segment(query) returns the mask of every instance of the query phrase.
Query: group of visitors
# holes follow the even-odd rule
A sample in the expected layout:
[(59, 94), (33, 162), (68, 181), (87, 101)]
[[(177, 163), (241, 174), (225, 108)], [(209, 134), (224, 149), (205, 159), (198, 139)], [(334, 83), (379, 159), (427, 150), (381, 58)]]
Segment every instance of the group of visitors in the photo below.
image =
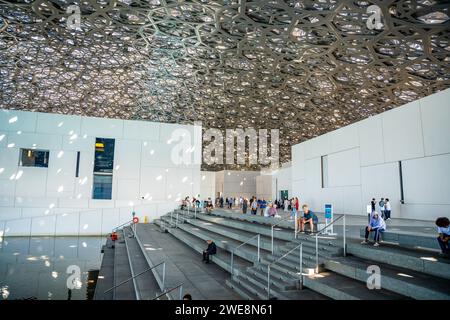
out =
[[(381, 217), (386, 221), (391, 219), (391, 206), (390, 202), (388, 198), (381, 198), (378, 202), (379, 212), (381, 213)], [(376, 211), (376, 204), (377, 206), (376, 199), (374, 198), (372, 198), (371, 205), (371, 211), (372, 213)]]

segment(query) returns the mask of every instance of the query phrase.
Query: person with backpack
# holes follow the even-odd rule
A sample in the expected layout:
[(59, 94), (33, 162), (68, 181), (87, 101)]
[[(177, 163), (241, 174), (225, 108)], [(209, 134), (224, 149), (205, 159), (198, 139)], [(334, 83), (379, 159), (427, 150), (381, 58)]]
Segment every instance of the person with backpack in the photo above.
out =
[(251, 204), (251, 213), (252, 215), (256, 215), (257, 211), (258, 204), (256, 200), (254, 200)]
[(383, 219), (387, 219), (385, 217), (385, 203), (384, 198), (381, 198), (381, 199), (378, 204), (380, 209), (381, 216)]
[(384, 210), (385, 216), (385, 220), (390, 220), (391, 218), (391, 206), (390, 202), (388, 198), (386, 198), (385, 205), (385, 212)]

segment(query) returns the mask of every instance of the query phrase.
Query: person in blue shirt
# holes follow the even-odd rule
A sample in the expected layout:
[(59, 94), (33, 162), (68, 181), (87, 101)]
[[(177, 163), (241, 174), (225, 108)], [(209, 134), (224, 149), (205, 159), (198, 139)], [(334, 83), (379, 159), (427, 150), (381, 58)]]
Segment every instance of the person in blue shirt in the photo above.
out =
[(369, 243), (368, 239), (371, 232), (374, 232), (374, 242), (375, 240), (374, 246), (379, 246), (380, 234), (382, 232), (386, 230), (386, 224), (382, 217), (376, 211), (372, 213), (372, 214), (369, 225), (365, 227), (365, 240), (360, 243), (364, 244), (368, 244)]
[(450, 236), (450, 220), (446, 217), (440, 217), (436, 219), (435, 223), (437, 226), (437, 231), (439, 235), (437, 239), (442, 252), (441, 254), (446, 257), (450, 257), (450, 248), (449, 244)]
[(267, 206), (267, 203), (265, 199), (262, 199), (260, 205), (260, 209), (261, 209), (260, 213), (262, 217), (264, 214), (264, 212)]
[(300, 232), (304, 232), (305, 230), (305, 225), (308, 224), (310, 225), (310, 231), (313, 232), (314, 228), (314, 221), (313, 216), (314, 218), (314, 213), (310, 210), (307, 204), (304, 204), (302, 207), (303, 212), (303, 216), (304, 217), (300, 218)]

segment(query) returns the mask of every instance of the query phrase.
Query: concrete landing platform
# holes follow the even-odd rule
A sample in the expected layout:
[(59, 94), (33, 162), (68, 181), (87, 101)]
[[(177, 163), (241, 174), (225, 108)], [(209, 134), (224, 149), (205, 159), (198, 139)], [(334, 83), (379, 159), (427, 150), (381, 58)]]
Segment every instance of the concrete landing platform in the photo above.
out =
[[(159, 227), (153, 224), (139, 224), (137, 230), (138, 237), (141, 243), (144, 247), (146, 256), (154, 265), (162, 261), (166, 261), (166, 288), (170, 288), (180, 283), (183, 283), (183, 295), (188, 293), (192, 295), (193, 300), (240, 300), (240, 296), (226, 285), (226, 280), (230, 279), (230, 275), (214, 263), (203, 264), (201, 255), (168, 233), (162, 233)], [(171, 295), (176, 296), (179, 291), (174, 291)], [(160, 267), (157, 274), (161, 274)]]

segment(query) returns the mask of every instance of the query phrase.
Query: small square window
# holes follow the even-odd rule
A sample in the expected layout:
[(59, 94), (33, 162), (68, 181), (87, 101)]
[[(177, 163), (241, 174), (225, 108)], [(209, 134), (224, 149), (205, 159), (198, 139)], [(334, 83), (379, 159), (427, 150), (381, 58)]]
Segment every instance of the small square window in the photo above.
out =
[(49, 151), (47, 150), (40, 150), (24, 149), (20, 149), (20, 161), (19, 165), (21, 166), (28, 167), (43, 167), (48, 168), (49, 158)]

